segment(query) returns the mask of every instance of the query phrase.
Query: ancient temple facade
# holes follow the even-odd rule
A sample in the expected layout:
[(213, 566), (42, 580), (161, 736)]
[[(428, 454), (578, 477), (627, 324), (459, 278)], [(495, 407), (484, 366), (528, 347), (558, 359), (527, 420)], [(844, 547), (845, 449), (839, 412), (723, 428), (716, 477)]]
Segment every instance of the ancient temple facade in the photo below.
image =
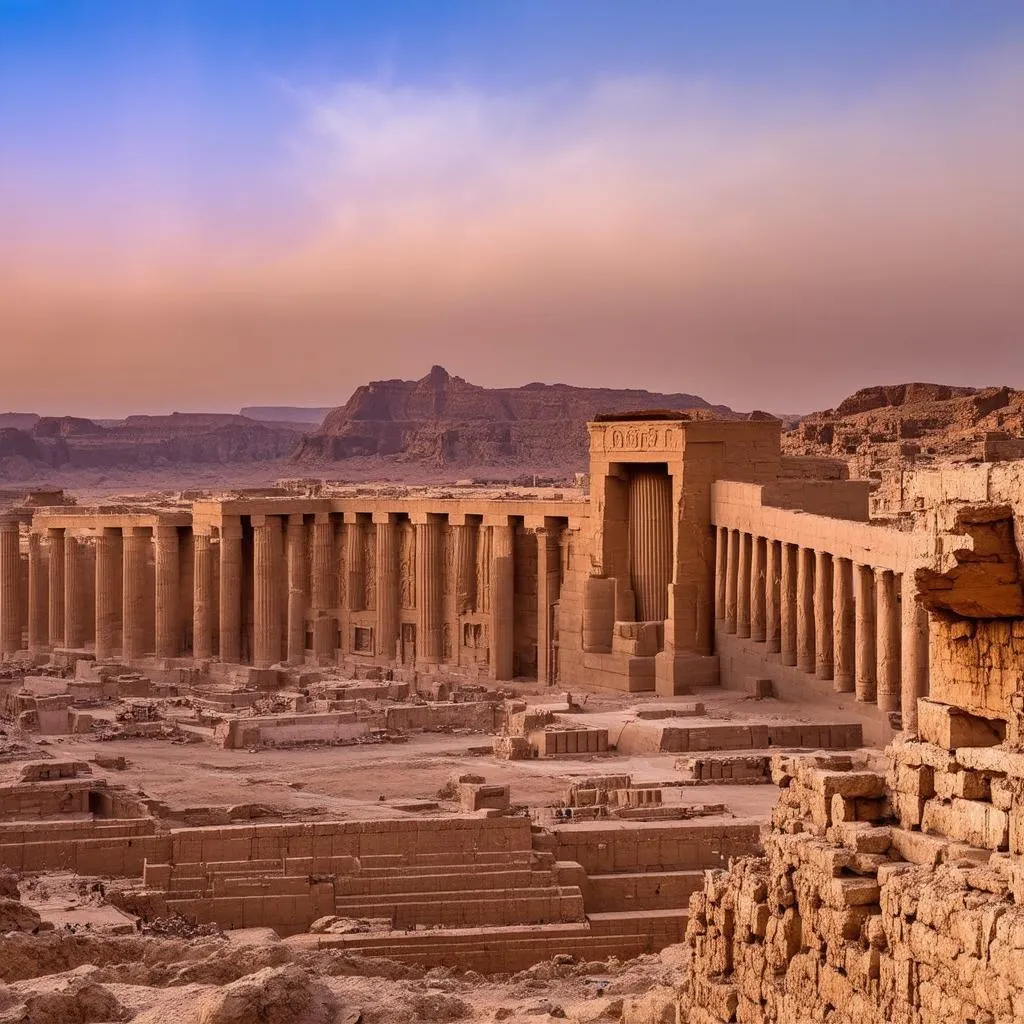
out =
[(775, 420), (724, 422), (653, 413), (645, 418), (607, 417), (590, 424), (590, 494), (575, 499), (410, 497), (241, 494), (155, 505), (11, 505), (0, 518), (0, 645), (4, 654), (79, 651), (129, 664), (151, 659), (189, 664), (216, 661), (265, 669), (278, 665), (388, 666), (427, 676), (439, 674), (677, 695), (694, 685), (743, 686), (750, 677), (769, 679), (782, 696), (843, 700), (884, 731), (900, 712), (907, 723), (928, 683), (928, 626), (913, 593), (914, 572), (942, 560), (934, 528), (869, 519), (867, 482), (821, 477), (821, 460), (786, 459), (780, 455), (780, 425)]

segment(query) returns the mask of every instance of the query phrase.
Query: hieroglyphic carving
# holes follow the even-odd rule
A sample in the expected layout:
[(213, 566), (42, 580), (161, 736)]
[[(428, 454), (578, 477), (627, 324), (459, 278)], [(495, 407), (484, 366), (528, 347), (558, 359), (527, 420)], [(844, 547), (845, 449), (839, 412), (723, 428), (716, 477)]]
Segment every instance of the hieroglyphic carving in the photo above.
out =
[(444, 622), (442, 628), (442, 656), (444, 661), (450, 661), (452, 657), (452, 648), (451, 627), (449, 622)]
[(336, 608), (347, 608), (348, 589), (347, 584), (349, 568), (347, 560), (347, 531), (356, 528), (351, 525), (339, 525), (335, 535), (335, 548), (334, 553), (337, 570), (333, 575), (334, 582), (328, 594), (328, 602)]
[(403, 522), (399, 528), (399, 604), (402, 609), (413, 609), (415, 605), (415, 530), (411, 523)]
[(375, 570), (376, 548), (376, 541), (374, 532), (369, 529), (363, 529), (361, 538), (362, 548), (362, 564), (363, 602), (362, 606), (364, 610), (373, 610), (376, 606), (376, 574)]
[(490, 609), (490, 587), (492, 536), (490, 528), (486, 526), (481, 526), (478, 533), (476, 574), (477, 579), (476, 590), (476, 612), (482, 614), (488, 613)]
[(442, 585), (442, 592), (446, 597), (455, 591), (455, 548), (452, 527), (445, 525), (442, 530), (441, 542), (442, 546), (442, 564), (443, 568)]
[(642, 450), (671, 448), (677, 445), (680, 433), (675, 428), (650, 425), (641, 426), (633, 425), (624, 425), (609, 428), (606, 433), (608, 448), (615, 450), (637, 451)]

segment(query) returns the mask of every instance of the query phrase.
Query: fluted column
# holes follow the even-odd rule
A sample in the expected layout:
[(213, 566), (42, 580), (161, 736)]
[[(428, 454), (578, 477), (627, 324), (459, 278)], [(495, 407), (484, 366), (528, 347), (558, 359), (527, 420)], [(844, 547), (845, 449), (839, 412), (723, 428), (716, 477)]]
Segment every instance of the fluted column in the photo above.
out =
[(748, 638), (751, 634), (751, 596), (752, 574), (752, 535), (741, 531), (739, 543), (739, 570), (737, 582), (737, 595), (736, 634), (742, 638)]
[(78, 649), (83, 645), (82, 598), (81, 590), (84, 584), (81, 572), (80, 542), (77, 536), (66, 531), (64, 541), (64, 633), (63, 646), (68, 649)]
[(766, 547), (765, 587), (765, 636), (767, 653), (777, 653), (781, 651), (781, 574), (782, 546), (779, 541), (767, 540)]
[(303, 663), (305, 658), (306, 612), (307, 597), (306, 592), (306, 558), (304, 520), (301, 513), (288, 515), (287, 526), (287, 567), (288, 589), (287, 622), (287, 657), (289, 664), (298, 665)]
[(198, 661), (211, 659), (213, 655), (213, 554), (211, 536), (208, 526), (193, 530), (193, 658)]
[(900, 667), (900, 618), (896, 595), (896, 575), (890, 570), (876, 569), (875, 581), (876, 587), (876, 620), (877, 702), (880, 709), (885, 712), (899, 711), (901, 702)]
[(95, 656), (99, 660), (112, 658), (118, 645), (118, 614), (119, 592), (117, 576), (119, 565), (119, 551), (121, 540), (120, 528), (102, 528), (96, 540), (95, 579)]
[(855, 632), (853, 562), (846, 558), (833, 558), (833, 609), (834, 661), (833, 688), (835, 692), (855, 692), (855, 675), (854, 640)]
[(417, 661), (433, 664), (441, 662), (443, 642), (442, 630), (443, 622), (443, 567), (441, 557), (441, 522), (432, 515), (413, 518), (416, 531), (416, 562), (415, 581), (417, 628)]
[(716, 539), (715, 552), (716, 556), (715, 605), (715, 615), (717, 621), (724, 621), (726, 614), (727, 557), (729, 531), (724, 527), (716, 527)]
[(238, 515), (222, 518), (220, 529), (219, 576), (219, 655), (221, 662), (237, 664), (241, 661), (242, 639), (242, 528)]
[(875, 590), (874, 572), (871, 566), (857, 564), (854, 569), (855, 605), (855, 689), (857, 702), (874, 703), (877, 697), (877, 690)]
[(48, 570), (48, 620), (49, 644), (51, 648), (60, 648), (64, 642), (65, 578), (65, 532), (63, 528), (48, 528), (47, 535), (49, 561)]
[(20, 650), (22, 641), (20, 588), (20, 522), (14, 516), (0, 519), (0, 653), (13, 653)]
[(399, 560), (397, 523), (393, 514), (377, 512), (372, 516), (375, 527), (375, 570), (377, 578), (377, 592), (375, 642), (377, 655), (392, 661), (396, 659), (399, 628)]
[(279, 662), (281, 657), (280, 617), (278, 613), (277, 595), (277, 572), (276, 557), (280, 544), (280, 518), (272, 515), (257, 515), (251, 517), (253, 528), (253, 635), (254, 667), (267, 668)]
[(28, 592), (29, 611), (28, 630), (29, 651), (38, 652), (48, 644), (48, 602), (47, 598), (48, 588), (47, 568), (44, 560), (41, 539), (39, 533), (31, 532), (28, 539), (29, 565)]
[(363, 523), (359, 521), (356, 514), (345, 513), (345, 558), (347, 609), (351, 612), (364, 610), (364, 574), (369, 568), (365, 566), (363, 536)]
[(177, 527), (161, 523), (154, 528), (155, 552), (155, 655), (160, 658), (175, 658), (180, 652), (179, 590), (179, 537)]
[(454, 551), (455, 585), (455, 614), (460, 616), (471, 612), (475, 605), (475, 587), (476, 583), (475, 560), (475, 546), (474, 541), (476, 529), (473, 525), (463, 523), (451, 526)]
[(725, 623), (727, 633), (737, 633), (737, 610), (738, 587), (740, 567), (740, 554), (739, 531), (729, 529), (726, 558)]
[(672, 573), (672, 522), (671, 479), (666, 472), (638, 469), (629, 478), (629, 518), (630, 580), (636, 602), (636, 617), (638, 621), (664, 621), (668, 613), (668, 589)]
[(123, 529), (122, 582), (122, 652), (124, 661), (130, 662), (143, 656), (146, 652), (146, 601), (145, 586), (146, 558), (150, 537), (148, 529), (141, 527), (127, 527)]
[(537, 670), (538, 683), (553, 684), (552, 645), (552, 609), (559, 596), (561, 547), (560, 542), (560, 528), (552, 522), (537, 530), (537, 630), (538, 641)]
[(905, 571), (901, 577), (901, 696), (902, 730), (908, 736), (917, 736), (917, 698), (928, 696), (928, 612), (918, 603), (913, 571)]
[(798, 556), (799, 550), (795, 544), (782, 543), (781, 548), (782, 559), (780, 582), (780, 631), (781, 661), (783, 665), (796, 666), (798, 661), (797, 647), (798, 565)]
[(766, 638), (766, 540), (761, 537), (752, 537), (751, 564), (749, 593), (750, 609), (750, 637), (756, 642), (764, 642)]
[(492, 678), (500, 680), (513, 678), (514, 656), (514, 566), (513, 527), (505, 522), (488, 527), (491, 537), (490, 608), (491, 612), (490, 647), (490, 673)]
[(833, 574), (832, 557), (828, 552), (816, 551), (815, 556), (814, 595), (815, 644), (816, 675), (820, 680), (832, 680), (834, 669), (833, 606)]
[(814, 673), (816, 668), (815, 649), (814, 577), (815, 552), (811, 549), (801, 547), (798, 551), (797, 574), (797, 665), (803, 672)]
[(336, 621), (331, 612), (333, 590), (331, 582), (336, 572), (334, 527), (328, 512), (318, 512), (315, 516), (313, 527), (311, 579), (311, 598), (313, 614), (313, 649), (318, 664), (322, 664), (332, 659), (336, 634)]

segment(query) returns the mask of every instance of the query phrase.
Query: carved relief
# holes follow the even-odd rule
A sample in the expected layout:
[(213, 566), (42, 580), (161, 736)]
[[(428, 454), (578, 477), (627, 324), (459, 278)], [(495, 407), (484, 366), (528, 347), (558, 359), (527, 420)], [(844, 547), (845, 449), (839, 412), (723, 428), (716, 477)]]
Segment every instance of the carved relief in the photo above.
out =
[(490, 583), (491, 561), (491, 530), (487, 527), (481, 526), (478, 533), (476, 576), (476, 606), (475, 610), (479, 613), (487, 613), (490, 609)]
[(376, 605), (376, 573), (374, 568), (375, 564), (375, 536), (372, 530), (362, 530), (361, 542), (362, 546), (361, 560), (363, 569), (362, 577), (363, 587), (363, 609), (368, 610), (374, 609)]
[(445, 622), (442, 627), (442, 658), (446, 661), (450, 661), (452, 657), (452, 648), (451, 627), (449, 623)]
[(413, 609), (415, 605), (415, 534), (414, 527), (409, 522), (403, 522), (399, 528), (399, 604), (402, 609)]
[(442, 531), (441, 541), (442, 545), (442, 563), (443, 567), (442, 584), (442, 592), (446, 597), (455, 591), (455, 576), (456, 572), (455, 561), (455, 547), (452, 528), (446, 525)]
[(615, 450), (633, 451), (674, 447), (678, 441), (678, 431), (671, 427), (645, 426), (624, 426), (611, 428), (607, 433), (608, 447)]

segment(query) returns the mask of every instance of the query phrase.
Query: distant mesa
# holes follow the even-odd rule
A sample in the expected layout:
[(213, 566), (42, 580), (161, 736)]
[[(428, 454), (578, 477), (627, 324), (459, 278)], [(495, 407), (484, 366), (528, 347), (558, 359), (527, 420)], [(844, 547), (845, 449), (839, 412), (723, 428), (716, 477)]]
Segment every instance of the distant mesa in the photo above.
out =
[(359, 457), (418, 462), (453, 468), (491, 466), (517, 467), (534, 471), (575, 471), (586, 465), (587, 438), (586, 423), (596, 416), (656, 409), (663, 416), (689, 412), (692, 416), (736, 418), (737, 414), (726, 406), (714, 406), (696, 395), (654, 393), (643, 390), (584, 388), (561, 384), (532, 383), (522, 387), (492, 389), (472, 384), (435, 364), (421, 380), (378, 380), (358, 388), (346, 404), (328, 413), (320, 427), (303, 438), (295, 457), (303, 463), (334, 462)]

